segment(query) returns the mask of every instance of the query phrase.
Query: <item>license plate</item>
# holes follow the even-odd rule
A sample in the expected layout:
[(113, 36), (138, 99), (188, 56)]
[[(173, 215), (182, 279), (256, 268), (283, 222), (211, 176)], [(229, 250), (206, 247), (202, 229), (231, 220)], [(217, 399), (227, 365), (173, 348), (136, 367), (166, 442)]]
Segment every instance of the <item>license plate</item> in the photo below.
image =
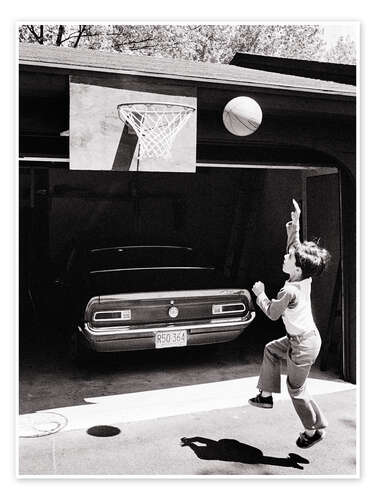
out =
[(159, 332), (155, 333), (155, 348), (161, 348), (174, 347), (187, 346), (187, 330), (178, 330), (180, 331), (164, 332)]

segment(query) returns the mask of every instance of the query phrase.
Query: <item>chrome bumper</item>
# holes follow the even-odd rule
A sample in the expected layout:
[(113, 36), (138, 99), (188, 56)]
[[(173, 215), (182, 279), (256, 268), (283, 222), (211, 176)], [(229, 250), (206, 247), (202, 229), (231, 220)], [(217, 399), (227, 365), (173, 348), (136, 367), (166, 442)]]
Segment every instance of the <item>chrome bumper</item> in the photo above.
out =
[(80, 330), (93, 350), (100, 351), (119, 351), (149, 349), (155, 348), (154, 339), (156, 332), (170, 332), (183, 330), (187, 330), (187, 345), (207, 344), (230, 341), (239, 336), (246, 327), (252, 322), (255, 317), (255, 313), (253, 310), (245, 319), (236, 321), (232, 320), (212, 320), (206, 324), (201, 322), (174, 324), (166, 324), (162, 326), (134, 327), (120, 327), (94, 328), (88, 323), (84, 323), (84, 328)]

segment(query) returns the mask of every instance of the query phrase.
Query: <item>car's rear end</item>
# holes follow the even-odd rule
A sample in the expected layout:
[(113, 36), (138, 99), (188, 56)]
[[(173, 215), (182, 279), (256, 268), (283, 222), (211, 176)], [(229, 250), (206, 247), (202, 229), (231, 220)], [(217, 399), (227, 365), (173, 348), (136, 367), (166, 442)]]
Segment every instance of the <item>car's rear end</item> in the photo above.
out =
[(255, 314), (249, 292), (243, 289), (211, 289), (207, 290), (190, 290), (107, 295), (93, 297), (87, 305), (82, 329), (85, 337), (93, 350), (101, 352), (106, 351), (121, 351), (186, 346), (230, 341), (238, 337), (254, 318)]
[(234, 288), (224, 275), (187, 247), (153, 246), (129, 246), (92, 249), (84, 260), (85, 264), (84, 293), (84, 304), (78, 326), (81, 338), (86, 340), (93, 351), (122, 351), (184, 346), (225, 342), (238, 337), (255, 316), (254, 309), (249, 292), (244, 289)]

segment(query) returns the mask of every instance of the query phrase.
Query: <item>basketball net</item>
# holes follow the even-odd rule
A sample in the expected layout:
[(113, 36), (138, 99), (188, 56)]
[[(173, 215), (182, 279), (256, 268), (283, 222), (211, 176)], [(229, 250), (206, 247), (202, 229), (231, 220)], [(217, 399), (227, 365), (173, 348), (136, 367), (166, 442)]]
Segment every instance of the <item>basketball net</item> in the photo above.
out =
[(176, 136), (185, 124), (195, 109), (194, 107), (187, 105), (175, 103), (151, 102), (140, 102), (136, 103), (125, 103), (117, 106), (119, 117), (125, 124), (130, 125), (138, 136), (139, 144), (139, 153), (137, 159), (150, 158), (162, 158), (167, 159), (171, 157), (171, 149)]

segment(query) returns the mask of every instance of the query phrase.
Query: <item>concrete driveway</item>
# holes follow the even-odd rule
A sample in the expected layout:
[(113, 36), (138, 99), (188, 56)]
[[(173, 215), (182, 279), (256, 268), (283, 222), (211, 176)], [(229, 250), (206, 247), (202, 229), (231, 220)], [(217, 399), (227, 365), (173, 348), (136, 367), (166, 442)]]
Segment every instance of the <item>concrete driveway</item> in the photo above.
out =
[[(35, 426), (47, 435), (19, 438), (19, 477), (64, 477), (91, 476), (132, 477), (137, 476), (164, 477), (260, 476), (269, 475), (308, 476), (327, 475), (356, 477), (356, 387), (343, 382), (333, 371), (323, 372), (313, 366), (309, 388), (324, 409), (330, 423), (326, 439), (309, 450), (301, 450), (294, 444), (301, 427), (288, 396), (284, 377), (282, 394), (276, 396), (274, 410), (264, 410), (248, 406), (247, 399), (255, 393), (263, 346), (268, 339), (263, 336), (259, 342), (256, 337), (243, 336), (233, 343), (187, 349), (171, 349), (117, 354), (100, 357), (87, 367), (77, 367), (67, 362), (59, 344), (44, 342), (43, 337), (20, 357), (20, 428)], [(191, 446), (180, 446), (181, 437), (197, 438)], [(268, 331), (271, 338), (278, 335), (278, 331)], [(62, 427), (54, 427), (56, 418)]]
[[(276, 475), (315, 475), (356, 476), (356, 464), (355, 388), (343, 387), (335, 392), (322, 394), (316, 398), (326, 412), (330, 422), (326, 439), (312, 448), (303, 451), (294, 444), (301, 427), (289, 402), (281, 397), (272, 411), (258, 409), (246, 405), (186, 413), (188, 404), (186, 400), (158, 402), (155, 394), (148, 394), (149, 405), (145, 403), (145, 393), (133, 404), (125, 397), (116, 397), (116, 401), (99, 402), (83, 407), (52, 409), (57, 413), (68, 416), (66, 427), (56, 433), (36, 438), (20, 438), (19, 459), (19, 475), (24, 476), (90, 476), (94, 475), (127, 476), (169, 476)], [(193, 407), (207, 405), (207, 387), (201, 391), (202, 399), (190, 393), (189, 404)], [(191, 446), (180, 447), (181, 437), (196, 438), (196, 450)], [(211, 406), (220, 406), (219, 392), (223, 387), (210, 388), (217, 394), (210, 402)], [(240, 389), (236, 395), (224, 395), (224, 407), (241, 395)], [(242, 386), (251, 385), (251, 380), (245, 380), (240, 384), (236, 381), (231, 382), (231, 389)], [(167, 412), (172, 406), (174, 415), (161, 417), (155, 415)], [(117, 434), (107, 437), (100, 430), (115, 430)], [(181, 398), (188, 391), (190, 387), (179, 389)]]

